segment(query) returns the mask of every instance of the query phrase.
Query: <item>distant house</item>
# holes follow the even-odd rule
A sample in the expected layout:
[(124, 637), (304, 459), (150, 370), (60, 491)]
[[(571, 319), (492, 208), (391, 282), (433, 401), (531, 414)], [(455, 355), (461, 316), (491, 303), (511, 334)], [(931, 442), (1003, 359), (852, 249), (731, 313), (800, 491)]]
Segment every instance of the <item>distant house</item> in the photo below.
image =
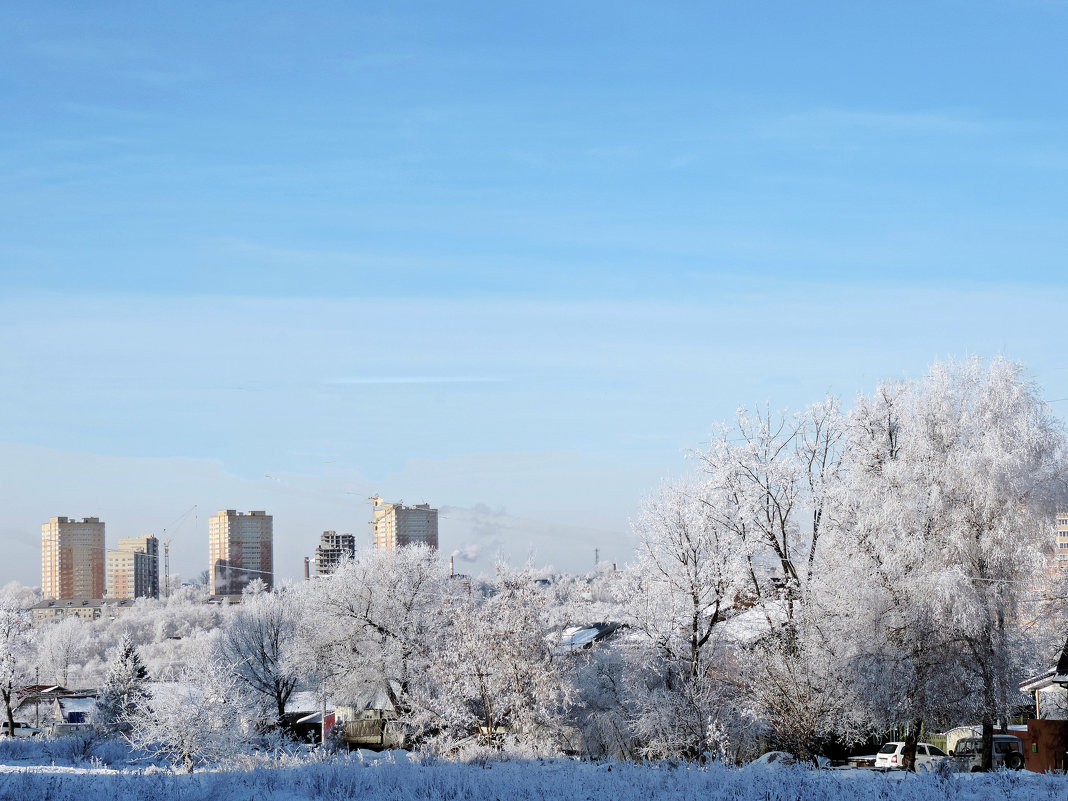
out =
[(397, 711), (391, 699), (400, 694), (400, 686), (396, 681), (390, 681), (390, 688), (385, 685), (369, 686), (347, 704), (337, 706), (335, 710), (336, 723), (344, 726), (344, 739), (350, 748), (361, 748), (373, 750), (380, 750), (403, 747), (405, 734), (396, 725), (390, 725), (397, 717)]
[(1019, 691), (1033, 695), (1035, 706), (1035, 717), (1028, 721), (1025, 737), (1025, 767), (1036, 772), (1068, 770), (1068, 700), (1065, 693), (1068, 688), (1068, 640), (1058, 656), (1056, 664), (1042, 673), (1026, 680), (1019, 685)]
[(92, 723), (96, 712), (97, 702), (96, 693), (92, 694), (83, 694), (60, 697), (56, 699), (54, 709), (57, 721), (61, 721), (65, 723)]
[(1019, 688), (1021, 692), (1032, 695), (1035, 705), (1035, 719), (1065, 719), (1065, 696), (1068, 685), (1068, 641), (1066, 641), (1055, 665), (1042, 673), (1020, 683)]
[(323, 700), (322, 696), (314, 692), (300, 691), (292, 694), (285, 707), (285, 726), (299, 739), (306, 742), (317, 743), (321, 742), (323, 733), (324, 710), (325, 708), (325, 730), (328, 735), (335, 723), (334, 702), (330, 699)]
[(61, 719), (57, 700), (61, 698), (80, 696), (87, 697), (93, 694), (89, 691), (79, 691), (70, 689), (57, 685), (30, 685), (18, 689), (15, 693), (13, 710), (16, 715), (25, 719), (33, 719), (35, 723), (46, 724)]
[(111, 618), (119, 616), (134, 605), (134, 598), (71, 598), (69, 599), (48, 599), (35, 604), (31, 609), (35, 626), (59, 621), (67, 617), (78, 617), (84, 620), (95, 620), (102, 617)]

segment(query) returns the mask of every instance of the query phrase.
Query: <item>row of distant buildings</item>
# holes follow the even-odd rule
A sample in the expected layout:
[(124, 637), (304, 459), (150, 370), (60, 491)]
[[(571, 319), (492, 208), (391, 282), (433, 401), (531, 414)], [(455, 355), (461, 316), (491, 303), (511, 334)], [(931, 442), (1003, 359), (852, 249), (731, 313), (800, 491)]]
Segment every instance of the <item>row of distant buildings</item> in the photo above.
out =
[[(438, 545), (438, 511), (425, 504), (405, 506), (401, 503), (387, 503), (375, 495), (372, 499), (372, 541), (375, 548), (387, 550), (411, 545), (422, 544), (436, 549)], [(354, 558), (356, 545), (355, 536), (351, 534), (339, 534), (333, 530), (323, 531), (313, 558), (305, 557), (305, 577), (329, 575), (346, 559)]]
[(119, 538), (116, 550), (105, 550), (105, 524), (94, 516), (77, 520), (53, 516), (42, 528), (42, 593), (47, 598), (101, 598), (105, 595), (112, 598), (159, 597), (159, 541), (153, 535)]
[[(159, 540), (152, 534), (119, 538), (115, 550), (105, 548), (105, 523), (94, 516), (76, 520), (55, 516), (42, 526), (42, 592), (46, 600), (35, 611), (35, 618), (53, 619), (73, 615), (88, 618), (98, 617), (105, 603), (120, 608), (138, 597), (158, 598), (161, 593)], [(273, 517), (264, 511), (242, 512), (222, 509), (209, 519), (209, 591), (215, 597), (238, 596), (250, 582), (259, 578), (270, 590), (274, 585)], [(406, 506), (401, 503), (387, 503), (377, 496), (373, 497), (372, 538), (375, 548), (390, 549), (419, 543), (438, 548), (438, 511), (425, 504)], [(356, 537), (349, 533), (341, 533), (324, 531), (314, 557), (314, 576), (333, 573), (344, 560), (355, 557)], [(305, 556), (305, 578), (311, 577), (311, 560)]]

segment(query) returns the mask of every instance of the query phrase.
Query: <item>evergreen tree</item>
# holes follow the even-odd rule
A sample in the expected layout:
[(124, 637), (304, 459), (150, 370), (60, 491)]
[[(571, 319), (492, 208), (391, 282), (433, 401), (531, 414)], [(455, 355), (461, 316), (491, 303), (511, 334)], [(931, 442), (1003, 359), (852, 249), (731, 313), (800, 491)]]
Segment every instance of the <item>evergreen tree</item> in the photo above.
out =
[(128, 731), (132, 722), (145, 708), (148, 697), (145, 685), (148, 675), (128, 633), (122, 640), (113, 653), (106, 678), (97, 705), (97, 724), (108, 733)]

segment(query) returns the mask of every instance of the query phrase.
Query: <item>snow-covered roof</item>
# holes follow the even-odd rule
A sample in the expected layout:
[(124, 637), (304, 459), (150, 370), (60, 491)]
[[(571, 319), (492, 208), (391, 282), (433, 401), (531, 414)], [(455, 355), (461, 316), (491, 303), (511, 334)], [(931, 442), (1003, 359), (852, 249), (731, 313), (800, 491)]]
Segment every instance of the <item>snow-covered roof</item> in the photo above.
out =
[(1019, 684), (1019, 691), (1027, 693), (1049, 691), (1056, 690), (1061, 692), (1068, 683), (1068, 675), (1060, 673), (1057, 668), (1052, 668), (1037, 676), (1032, 677)]
[[(385, 683), (375, 686), (367, 686), (356, 694), (346, 706), (350, 706), (357, 710), (376, 710), (393, 711), (394, 707)], [(394, 695), (400, 695), (400, 685), (391, 679)]]
[(558, 634), (550, 634), (547, 638), (550, 642), (558, 642), (553, 652), (557, 654), (569, 652), (589, 647), (594, 643), (606, 639), (616, 632), (623, 624), (605, 621), (584, 626), (575, 626), (567, 628)]
[(772, 602), (762, 606), (754, 606), (735, 613), (716, 628), (719, 634), (728, 640), (741, 644), (751, 643), (758, 640), (769, 632), (769, 617), (773, 625), (786, 621), (786, 613), (777, 602)]
[(1068, 639), (1060, 653), (1056, 665), (1043, 673), (1028, 679), (1020, 683), (1019, 688), (1021, 692), (1031, 692), (1068, 687)]
[[(970, 734), (976, 736), (981, 736), (983, 728), (982, 723), (969, 725), (964, 724), (949, 729), (941, 734), (949, 736), (956, 734)], [(1026, 733), (1028, 729), (1027, 724), (1011, 724), (1006, 727), (1008, 731), (1015, 734), (1022, 732)], [(999, 727), (995, 727), (994, 735), (1001, 734)]]
[(62, 697), (57, 699), (61, 711), (65, 716), (72, 712), (80, 712), (90, 714), (95, 711), (97, 703), (96, 698), (86, 697)]
[[(288, 700), (285, 707), (286, 713), (293, 714), (303, 712), (319, 712), (323, 704), (322, 697), (319, 693), (312, 691), (297, 691), (292, 694)], [(329, 710), (333, 709), (334, 701), (328, 697), (326, 700), (326, 708)]]

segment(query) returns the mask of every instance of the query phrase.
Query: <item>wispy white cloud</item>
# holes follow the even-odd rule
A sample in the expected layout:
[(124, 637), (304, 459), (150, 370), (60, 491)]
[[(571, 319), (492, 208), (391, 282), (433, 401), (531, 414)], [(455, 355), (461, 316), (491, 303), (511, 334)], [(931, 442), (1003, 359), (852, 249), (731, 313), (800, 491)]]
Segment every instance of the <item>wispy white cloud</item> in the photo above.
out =
[(757, 135), (767, 139), (789, 140), (813, 144), (823, 141), (886, 134), (934, 136), (945, 136), (949, 137), (1003, 131), (1010, 125), (1004, 121), (983, 118), (965, 111), (953, 110), (892, 110), (829, 108), (816, 108), (779, 116), (759, 122), (754, 128)]
[(338, 386), (413, 384), (480, 384), (503, 383), (504, 379), (488, 377), (460, 376), (368, 376), (364, 377), (352, 377), (333, 379), (327, 383)]

